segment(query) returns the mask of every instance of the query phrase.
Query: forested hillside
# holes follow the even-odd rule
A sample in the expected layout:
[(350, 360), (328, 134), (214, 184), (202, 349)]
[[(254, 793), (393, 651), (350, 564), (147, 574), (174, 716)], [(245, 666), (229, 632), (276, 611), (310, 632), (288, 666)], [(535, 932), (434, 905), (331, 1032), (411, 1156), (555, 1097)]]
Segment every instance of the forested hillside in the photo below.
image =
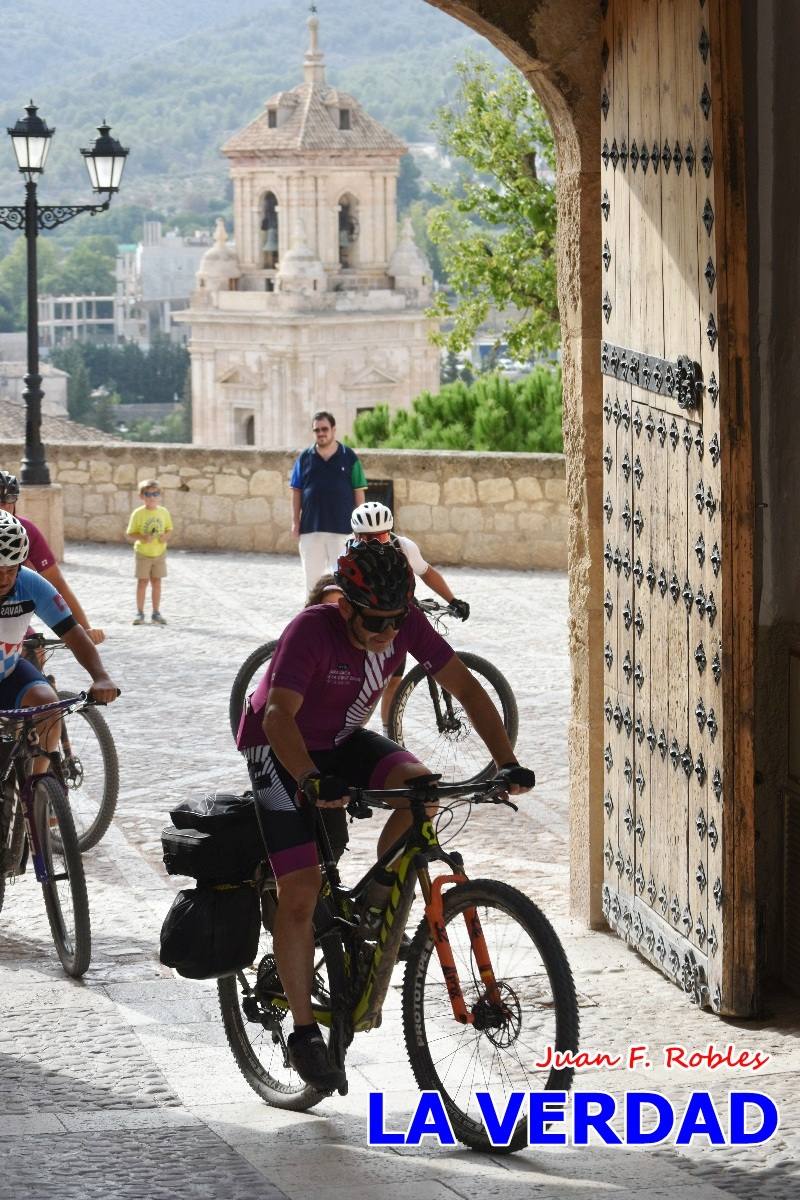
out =
[[(227, 172), (217, 149), (227, 136), (256, 116), (271, 92), (300, 82), (308, 6), (301, 0), (227, 0), (223, 5), (207, 0), (49, 0), (0, 0), (3, 36), (0, 46), (0, 119), (6, 125), (14, 122), (31, 94), (56, 133), (41, 198), (76, 199), (85, 191), (84, 170), (78, 151), (104, 116), (131, 151), (124, 190), (126, 200), (161, 207), (189, 208), (201, 196), (222, 196)], [(438, 106), (454, 91), (453, 65), (469, 47), (489, 46), (462, 25), (421, 0), (318, 0), (322, 44), (331, 82), (356, 94), (375, 116), (408, 140), (431, 140), (429, 125)], [(15, 175), (11, 145), (0, 159), (0, 194), (14, 202)]]

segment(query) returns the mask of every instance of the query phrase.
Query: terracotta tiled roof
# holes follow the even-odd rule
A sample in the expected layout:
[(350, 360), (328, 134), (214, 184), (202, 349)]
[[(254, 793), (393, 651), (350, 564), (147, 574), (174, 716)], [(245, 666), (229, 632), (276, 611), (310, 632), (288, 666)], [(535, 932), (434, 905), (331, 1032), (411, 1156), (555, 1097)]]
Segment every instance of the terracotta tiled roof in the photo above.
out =
[[(45, 446), (49, 443), (71, 443), (80, 442), (95, 443), (99, 442), (119, 444), (120, 439), (92, 427), (75, 422), (64, 417), (53, 416), (44, 414), (42, 418), (42, 440)], [(25, 437), (25, 407), (22, 402), (5, 398), (0, 401), (0, 442), (23, 442)]]
[[(231, 137), (222, 148), (223, 153), (231, 157), (252, 153), (267, 154), (286, 151), (319, 152), (355, 151), (361, 153), (401, 155), (407, 151), (406, 144), (368, 114), (354, 97), (316, 81), (302, 84), (288, 92), (278, 93), (269, 99), (263, 113), (243, 129)], [(350, 113), (350, 129), (338, 128), (340, 109), (348, 109)], [(279, 126), (269, 127), (268, 110), (279, 107)]]

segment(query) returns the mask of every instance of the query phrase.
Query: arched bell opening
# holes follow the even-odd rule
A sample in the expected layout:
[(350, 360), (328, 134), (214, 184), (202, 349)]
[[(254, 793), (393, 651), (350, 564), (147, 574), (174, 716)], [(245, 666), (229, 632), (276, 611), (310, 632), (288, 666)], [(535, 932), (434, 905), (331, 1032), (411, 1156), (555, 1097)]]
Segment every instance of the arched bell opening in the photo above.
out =
[(262, 217), (260, 225), (262, 233), (262, 266), (267, 269), (274, 269), (278, 266), (279, 258), (279, 209), (277, 197), (273, 192), (269, 191), (265, 195), (262, 202)]
[(359, 234), (358, 213), (358, 202), (351, 194), (346, 193), (339, 199), (338, 214), (338, 231), (339, 261), (340, 267), (347, 269), (355, 266), (357, 259), (357, 247)]

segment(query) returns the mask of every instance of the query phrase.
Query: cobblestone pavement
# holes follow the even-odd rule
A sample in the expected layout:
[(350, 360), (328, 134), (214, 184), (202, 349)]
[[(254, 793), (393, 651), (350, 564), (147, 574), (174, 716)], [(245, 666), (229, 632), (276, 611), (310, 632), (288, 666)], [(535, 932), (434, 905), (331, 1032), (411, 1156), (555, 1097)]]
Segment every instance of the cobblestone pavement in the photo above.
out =
[[(430, 1147), (366, 1147), (367, 1092), (386, 1090), (387, 1128), (405, 1127), (418, 1096), (399, 1036), (399, 971), (391, 989), (381, 1029), (356, 1039), (349, 1061), (350, 1093), (301, 1116), (267, 1108), (245, 1085), (225, 1044), (213, 984), (181, 981), (157, 962), (159, 924), (178, 886), (161, 869), (159, 832), (173, 803), (194, 791), (244, 787), (247, 779), (227, 733), (226, 699), (235, 668), (254, 646), (279, 632), (302, 598), (300, 566), (291, 558), (171, 552), (163, 606), (169, 626), (133, 628), (131, 553), (125, 548), (71, 545), (65, 569), (89, 613), (110, 635), (103, 654), (125, 695), (108, 715), (120, 751), (122, 784), (118, 816), (102, 844), (86, 858), (93, 922), (93, 962), (82, 984), (66, 980), (55, 956), (37, 886), (28, 876), (8, 887), (0, 924), (0, 1200), (20, 1197), (225, 1198), (379, 1200), (401, 1194), (405, 1200), (596, 1198), (599, 1193), (644, 1200), (723, 1200), (727, 1196), (789, 1200), (800, 1194), (797, 1171), (800, 1105), (793, 1090), (800, 1061), (800, 1003), (777, 998), (760, 1022), (722, 1021), (698, 1010), (610, 934), (591, 933), (568, 920), (566, 871), (568, 668), (566, 645), (566, 579), (560, 574), (447, 569), (454, 588), (474, 606), (470, 623), (453, 631), (455, 642), (493, 660), (511, 680), (520, 704), (520, 757), (537, 768), (538, 786), (516, 817), (506, 809), (476, 814), (458, 840), (472, 874), (498, 875), (528, 891), (552, 918), (572, 964), (580, 999), (583, 1048), (619, 1052), (632, 1043), (649, 1046), (652, 1071), (588, 1071), (577, 1080), (582, 1089), (661, 1089), (678, 1103), (693, 1089), (710, 1086), (721, 1107), (731, 1086), (764, 1090), (782, 1104), (782, 1128), (767, 1147), (691, 1150), (534, 1149), (508, 1158)], [(757, 1077), (730, 1071), (667, 1072), (660, 1064), (665, 1043), (705, 1048), (711, 1042), (753, 1047), (773, 1056)], [(366, 861), (376, 833), (364, 822), (355, 827), (348, 872)], [(58, 664), (59, 683), (81, 683), (77, 667)]]

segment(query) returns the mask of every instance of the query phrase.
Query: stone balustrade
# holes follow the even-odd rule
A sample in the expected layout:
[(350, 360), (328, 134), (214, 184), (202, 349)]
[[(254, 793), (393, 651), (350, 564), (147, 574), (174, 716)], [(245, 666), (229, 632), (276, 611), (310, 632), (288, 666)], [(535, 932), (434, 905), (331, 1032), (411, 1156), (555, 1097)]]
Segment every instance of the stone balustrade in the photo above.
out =
[[(293, 552), (288, 481), (295, 452), (208, 448), (185, 445), (78, 443), (48, 445), (47, 456), (53, 481), (63, 489), (65, 537), (102, 542), (122, 542), (127, 516), (138, 502), (137, 480), (158, 477), (175, 524), (174, 546), (269, 552)], [(392, 480), (397, 530), (419, 542), (424, 554), (432, 563), (565, 569), (568, 515), (564, 459), (562, 455), (368, 450), (360, 453), (369, 480)], [(0, 468), (18, 471), (22, 448), (19, 443), (0, 443)]]

